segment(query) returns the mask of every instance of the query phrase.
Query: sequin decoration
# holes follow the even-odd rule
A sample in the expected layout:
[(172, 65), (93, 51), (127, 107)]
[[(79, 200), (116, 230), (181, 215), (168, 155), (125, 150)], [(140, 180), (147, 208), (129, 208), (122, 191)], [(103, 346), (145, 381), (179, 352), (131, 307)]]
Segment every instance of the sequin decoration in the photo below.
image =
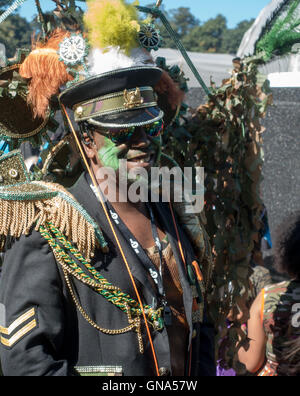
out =
[(141, 46), (150, 52), (152, 50), (153, 50), (157, 51), (161, 46), (162, 38), (161, 40), (160, 32), (157, 30), (153, 24), (144, 24), (146, 25), (141, 25), (141, 27), (138, 35), (139, 41)]
[(73, 197), (70, 193), (61, 186), (57, 184), (43, 182), (31, 181), (20, 152), (14, 151), (4, 156), (0, 157), (0, 179), (2, 182), (0, 185), (0, 213), (2, 214), (0, 218), (0, 251), (4, 246), (3, 242), (7, 236), (19, 238), (22, 235), (28, 235), (33, 226), (37, 232), (40, 227), (48, 222), (55, 224), (60, 232), (64, 234), (68, 241), (74, 243), (82, 254), (89, 260), (93, 257), (96, 246), (100, 247), (103, 253), (107, 253), (108, 247), (101, 230), (95, 222), (78, 202)]
[(64, 62), (66, 66), (70, 66), (69, 67), (68, 71), (74, 75), (74, 80), (67, 83), (67, 87), (69, 87), (76, 83), (80, 80), (80, 75), (84, 76), (86, 79), (89, 75), (88, 69), (86, 63), (86, 58), (88, 55), (88, 47), (86, 39), (80, 34), (73, 34), (69, 37), (66, 37), (60, 44), (58, 52), (60, 61)]
[(22, 158), (20, 151), (16, 150), (11, 152), (8, 154), (1, 156), (0, 161), (0, 187), (7, 186), (11, 186), (15, 189), (15, 186), (29, 181), (29, 176)]
[(82, 64), (87, 54), (87, 46), (85, 40), (81, 34), (76, 34), (66, 38), (61, 42), (59, 50), (60, 60), (64, 62), (66, 65), (71, 66)]

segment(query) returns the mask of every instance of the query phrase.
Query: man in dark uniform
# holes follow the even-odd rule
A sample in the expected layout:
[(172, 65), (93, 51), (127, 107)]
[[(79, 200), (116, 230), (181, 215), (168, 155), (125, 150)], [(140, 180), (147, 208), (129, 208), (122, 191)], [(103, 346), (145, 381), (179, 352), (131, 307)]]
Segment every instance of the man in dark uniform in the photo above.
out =
[[(115, 231), (144, 304), (156, 310), (163, 306), (166, 313), (164, 328), (151, 327), (155, 355), (151, 350), (144, 324), (140, 325), (142, 330), (140, 341), (134, 329), (127, 331), (128, 319), (127, 315), (78, 279), (69, 279), (59, 264), (46, 240), (36, 230), (14, 241), (5, 254), (0, 290), (1, 359), (4, 375), (71, 375), (75, 373), (102, 372), (128, 375), (155, 375), (156, 363), (160, 375), (214, 375), (215, 371), (213, 349), (214, 331), (204, 318), (202, 322), (193, 319), (193, 308), (194, 298), (191, 287), (192, 278), (188, 274), (195, 262), (193, 249), (188, 239), (174, 220), (169, 206), (163, 203), (151, 204), (124, 202), (106, 204), (115, 223)], [(126, 295), (135, 296), (135, 290), (120, 251), (116, 243), (116, 238), (95, 193), (91, 178), (85, 172), (70, 192), (97, 223), (102, 231), (109, 246), (109, 253), (104, 254), (98, 249), (92, 261), (93, 267), (113, 285), (117, 286)], [(141, 167), (148, 169), (154, 165), (156, 154), (146, 129), (142, 126), (131, 129), (133, 133), (129, 140), (116, 147), (121, 147), (130, 167)], [(111, 140), (106, 136), (107, 129), (94, 127), (89, 129), (85, 126), (83, 134), (85, 149), (94, 173), (103, 165), (98, 154)], [(160, 75), (159, 69), (149, 67), (144, 74), (148, 76), (148, 85), (153, 86)], [(152, 229), (156, 229), (161, 245), (162, 260), (159, 264), (159, 252), (155, 252), (155, 234)], [(116, 88), (116, 92), (123, 92), (125, 88), (132, 89), (125, 77), (126, 84)], [(133, 69), (126, 72), (129, 77), (138, 72)], [(101, 97), (101, 92), (94, 92), (93, 97)], [(158, 276), (162, 278), (160, 283), (155, 281)], [(141, 75), (139, 70), (134, 81)], [(182, 245), (184, 262), (180, 249)]]
[[(160, 150), (159, 136), (163, 131), (163, 112), (158, 106), (154, 88), (162, 79), (162, 71), (155, 66), (140, 65), (128, 67), (116, 67), (113, 71), (76, 81), (59, 96), (61, 107), (78, 143), (88, 170), (67, 193), (57, 185), (40, 183), (39, 189), (51, 189), (35, 205), (38, 215), (32, 216), (32, 205), (38, 185), (24, 179), (23, 185), (17, 185), (17, 200), (11, 193), (3, 194), (9, 201), (13, 226), (4, 218), (2, 229), (6, 231), (7, 240), (0, 286), (0, 357), (4, 375), (33, 376), (108, 375), (143, 376), (215, 376), (214, 343), (214, 329), (207, 319), (202, 275), (191, 241), (181, 227), (176, 213), (171, 203), (155, 202), (144, 203), (139, 200), (123, 200), (124, 190), (118, 189), (121, 160), (127, 160), (125, 173), (139, 169), (148, 172), (158, 163)], [(39, 57), (57, 57), (57, 48), (44, 46), (33, 51), (19, 69), (22, 76), (30, 79), (31, 87), (37, 87), (30, 63), (43, 65), (35, 60)], [(116, 178), (108, 181), (108, 187), (116, 189), (116, 201), (105, 201), (106, 190), (102, 186), (104, 168), (115, 171)], [(65, 34), (63, 50), (70, 43), (70, 52), (74, 50), (75, 37)], [(66, 109), (73, 110), (79, 130), (76, 135)], [(9, 170), (5, 180), (8, 190), (14, 173)], [(48, 71), (42, 75), (54, 80), (57, 74)], [(99, 245), (93, 250), (95, 236), (101, 235)], [(87, 223), (93, 224), (95, 234), (89, 234)], [(26, 224), (18, 234), (18, 222)], [(58, 86), (68, 81), (68, 75)], [(25, 202), (25, 189), (28, 194)]]

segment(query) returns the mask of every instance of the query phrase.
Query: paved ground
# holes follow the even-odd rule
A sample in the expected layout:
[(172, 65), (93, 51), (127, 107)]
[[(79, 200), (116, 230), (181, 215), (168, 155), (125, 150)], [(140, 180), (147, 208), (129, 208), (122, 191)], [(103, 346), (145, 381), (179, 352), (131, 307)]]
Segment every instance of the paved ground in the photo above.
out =
[(264, 173), (265, 178), (263, 188), (264, 199), (268, 206), (271, 228), (273, 232), (287, 214), (296, 210), (300, 210), (300, 141), (299, 137), (300, 117), (300, 88), (295, 89), (289, 88), (287, 89), (273, 89), (275, 104), (268, 112), (264, 125), (267, 128), (264, 137), (265, 162)]

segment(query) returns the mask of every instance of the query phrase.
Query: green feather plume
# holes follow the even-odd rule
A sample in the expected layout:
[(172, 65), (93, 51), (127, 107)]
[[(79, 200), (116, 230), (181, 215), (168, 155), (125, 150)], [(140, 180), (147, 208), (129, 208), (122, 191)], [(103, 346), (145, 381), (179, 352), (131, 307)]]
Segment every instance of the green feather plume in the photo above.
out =
[(264, 53), (264, 60), (267, 62), (277, 56), (283, 56), (292, 53), (293, 47), (295, 44), (300, 43), (300, 0), (288, 0), (282, 2), (282, 3), (269, 19), (256, 44), (256, 54), (260, 53)]

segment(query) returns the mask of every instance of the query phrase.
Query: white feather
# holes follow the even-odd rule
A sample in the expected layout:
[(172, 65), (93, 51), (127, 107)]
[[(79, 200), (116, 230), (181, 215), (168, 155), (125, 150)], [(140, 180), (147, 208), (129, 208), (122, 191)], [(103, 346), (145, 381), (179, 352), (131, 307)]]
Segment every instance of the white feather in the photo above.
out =
[(145, 50), (141, 48), (136, 48), (131, 51), (131, 58), (133, 58), (136, 64), (144, 64), (142, 65), (148, 64), (152, 64), (154, 65), (155, 63), (150, 53)]
[(104, 51), (100, 49), (93, 49), (89, 55), (88, 61), (89, 65), (88, 69), (91, 76), (95, 76), (115, 70), (127, 68), (135, 66), (142, 66), (146, 64), (153, 63), (151, 56), (146, 53), (142, 49), (138, 48), (133, 50), (130, 57), (126, 55), (121, 51), (119, 47), (109, 47)]

